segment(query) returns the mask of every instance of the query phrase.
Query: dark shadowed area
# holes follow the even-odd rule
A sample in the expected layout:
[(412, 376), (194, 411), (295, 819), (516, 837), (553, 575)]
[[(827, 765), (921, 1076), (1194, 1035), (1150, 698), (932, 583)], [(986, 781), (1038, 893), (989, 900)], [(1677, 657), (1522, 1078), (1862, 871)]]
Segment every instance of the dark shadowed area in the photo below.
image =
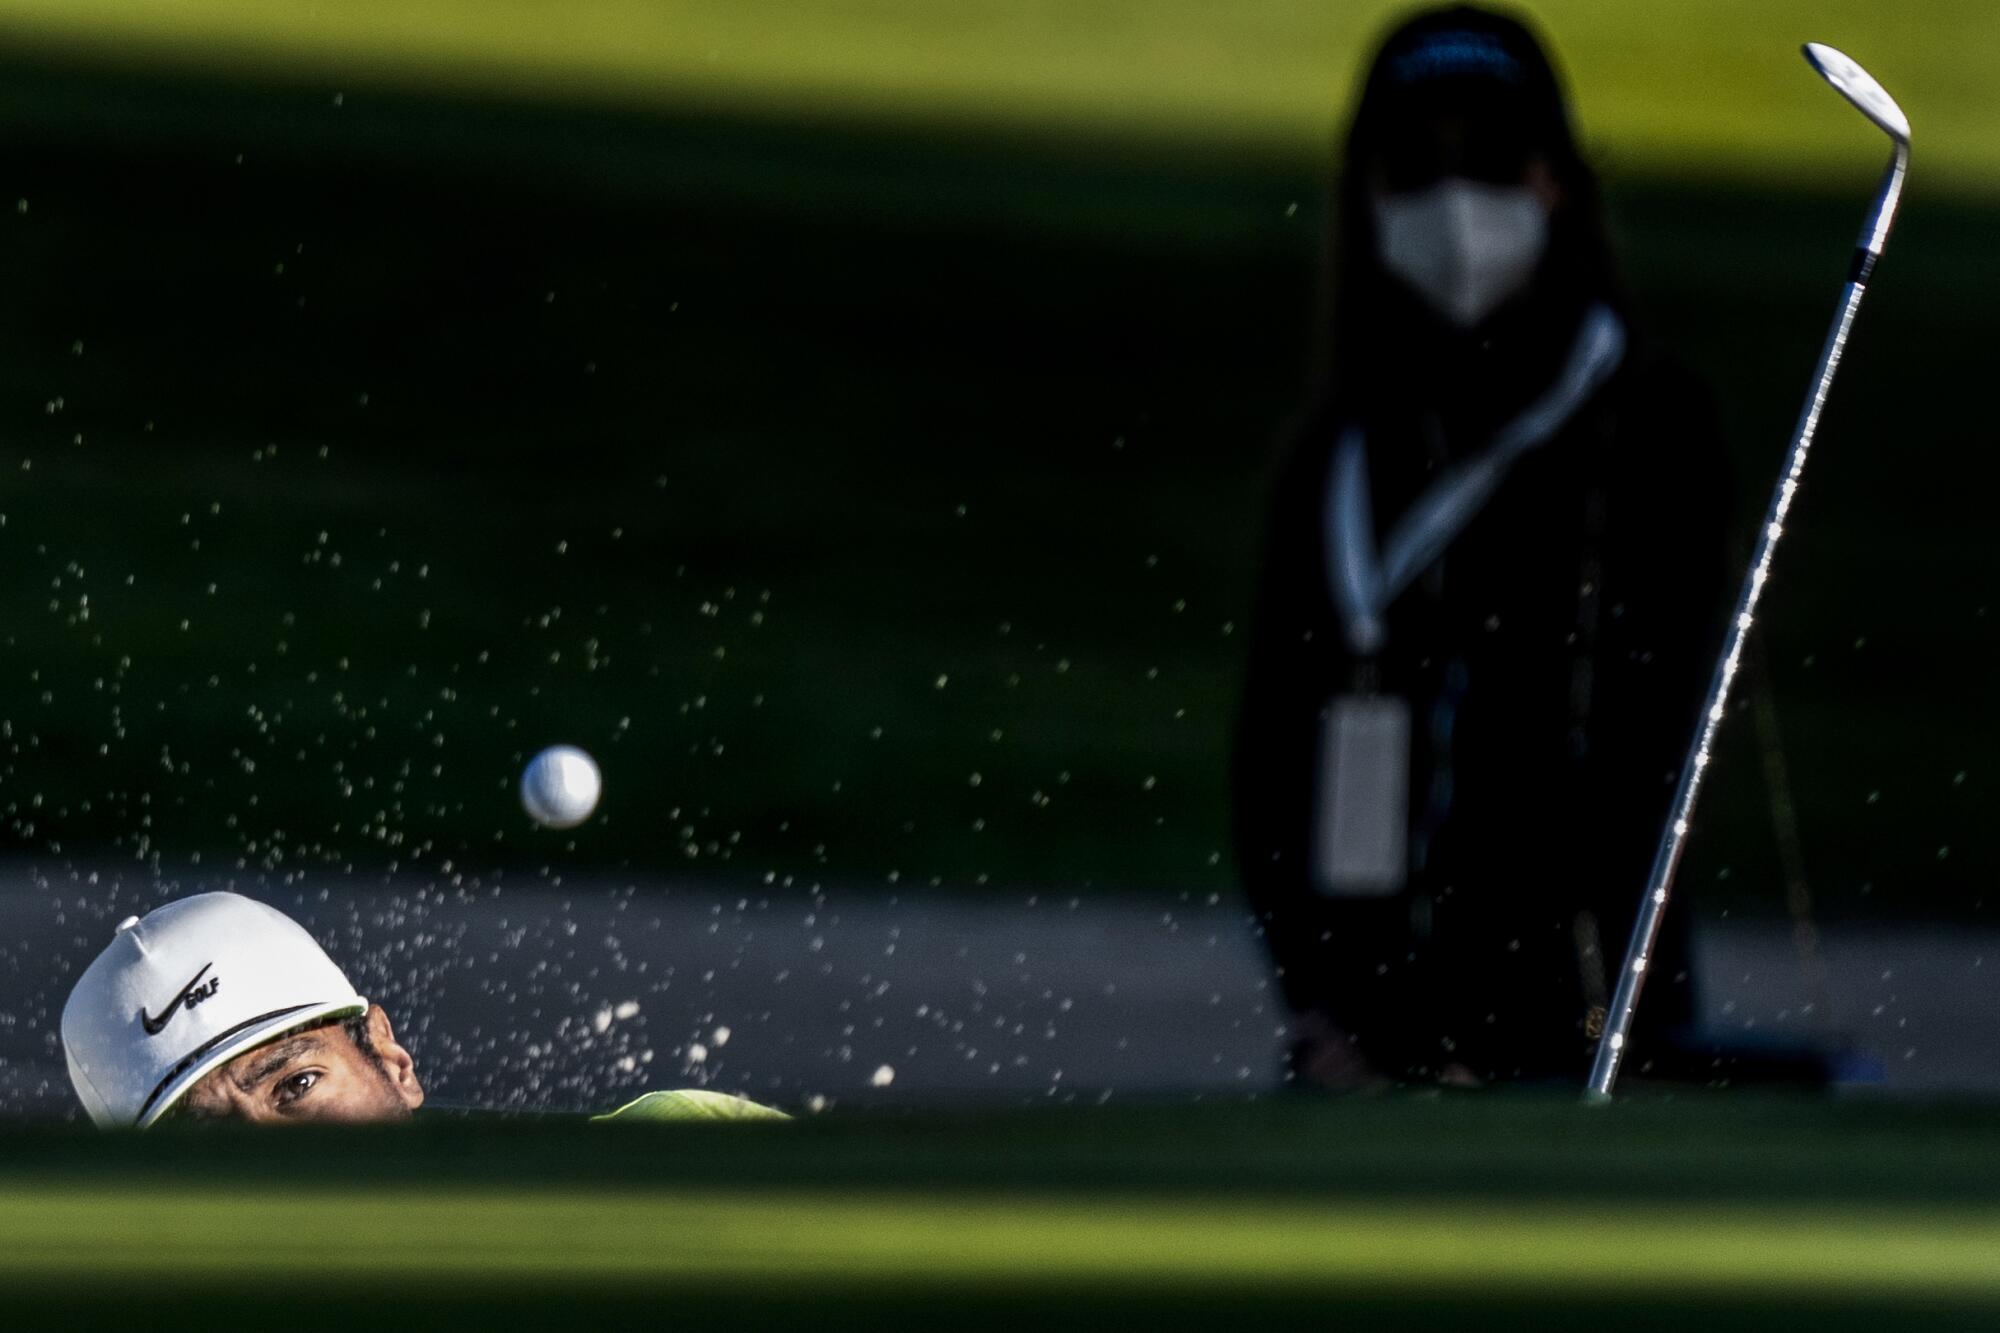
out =
[[(532, 108), (15, 64), (0, 96), (0, 171), (7, 183), (0, 459), (6, 473), (1, 808), (17, 851), (109, 851), (161, 869), (420, 866), (435, 873), (562, 864), (758, 883), (770, 872), (851, 885), (1228, 892), (1222, 775), (1272, 440), (1299, 386), (1319, 203), (1304, 166), (967, 137)], [(1730, 730), (1686, 879), (1715, 911), (1781, 914), (1789, 876), (1825, 918), (1981, 917), (1996, 856), (1979, 819), (1995, 722), (1981, 684), (1994, 663), (1978, 385), (1990, 207), (1926, 194), (1920, 178), (1840, 384), (1768, 608), (1762, 670)], [(1719, 389), (1747, 515), (1759, 510), (1828, 313), (1870, 166), (1819, 195), (1617, 175), (1610, 196), (1642, 312)], [(533, 831), (510, 793), (521, 760), (554, 739), (592, 748), (608, 775), (603, 816), (574, 836)]]

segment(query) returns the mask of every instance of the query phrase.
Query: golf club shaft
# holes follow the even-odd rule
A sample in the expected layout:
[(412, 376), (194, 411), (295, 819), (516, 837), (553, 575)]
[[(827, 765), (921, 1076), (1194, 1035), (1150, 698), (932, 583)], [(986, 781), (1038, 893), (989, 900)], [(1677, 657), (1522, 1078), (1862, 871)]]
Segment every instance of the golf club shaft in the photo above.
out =
[(1638, 1002), (1684, 847), (1691, 814), (1712, 756), (1712, 748), (1785, 520), (1795, 496), (1817, 426), (1874, 264), (1885, 244), (1907, 166), (1907, 151), (1899, 145), (1863, 229), (1851, 274), (1826, 340), (1778, 482), (1775, 487), (1697, 724), (1693, 749), (1682, 767), (1613, 995), (1589, 1079), (1587, 1097), (1608, 1100), (1625, 1055)]

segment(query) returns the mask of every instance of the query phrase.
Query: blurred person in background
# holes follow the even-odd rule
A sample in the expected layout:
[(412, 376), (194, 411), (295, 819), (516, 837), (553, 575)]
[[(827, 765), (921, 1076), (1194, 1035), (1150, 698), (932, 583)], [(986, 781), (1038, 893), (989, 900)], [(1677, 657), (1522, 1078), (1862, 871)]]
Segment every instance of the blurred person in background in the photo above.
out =
[[(1330, 218), (1329, 279), (1312, 395), (1287, 448), (1271, 510), (1232, 779), (1238, 860), (1294, 1015), (1291, 1077), (1313, 1086), (1582, 1079), (1706, 683), (1733, 579), (1727, 561), (1729, 473), (1707, 391), (1643, 339), (1621, 290), (1595, 176), (1579, 154), (1558, 80), (1536, 38), (1513, 18), (1464, 6), (1424, 13), (1394, 29), (1376, 55), (1351, 124)], [(1655, 954), (1630, 1070), (1665, 1073), (1694, 1024), (1682, 911)]]

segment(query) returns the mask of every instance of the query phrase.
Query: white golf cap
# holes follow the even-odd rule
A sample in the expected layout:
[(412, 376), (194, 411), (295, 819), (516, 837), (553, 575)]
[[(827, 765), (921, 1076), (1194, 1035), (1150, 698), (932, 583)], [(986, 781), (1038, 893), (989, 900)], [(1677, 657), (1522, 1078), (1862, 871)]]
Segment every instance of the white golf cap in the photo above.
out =
[(311, 935), (282, 912), (233, 893), (214, 892), (187, 897), (120, 923), (112, 942), (80, 976), (62, 1012), (61, 1035), (71, 1079), (82, 1104), (99, 1127), (142, 1127), (150, 1125), (205, 1075), (245, 1052), (319, 1020), (365, 1013), (369, 1006)]

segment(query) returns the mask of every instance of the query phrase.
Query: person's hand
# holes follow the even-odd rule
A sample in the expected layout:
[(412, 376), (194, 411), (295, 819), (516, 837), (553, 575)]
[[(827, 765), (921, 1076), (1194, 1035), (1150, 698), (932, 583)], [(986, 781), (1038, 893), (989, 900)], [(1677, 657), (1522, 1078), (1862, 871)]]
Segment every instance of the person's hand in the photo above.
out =
[(1291, 1028), (1293, 1043), (1289, 1056), (1295, 1083), (1303, 1088), (1333, 1091), (1360, 1091), (1384, 1089), (1392, 1085), (1392, 1080), (1369, 1062), (1361, 1052), (1353, 1036), (1321, 1011), (1305, 1011), (1294, 1016)]

